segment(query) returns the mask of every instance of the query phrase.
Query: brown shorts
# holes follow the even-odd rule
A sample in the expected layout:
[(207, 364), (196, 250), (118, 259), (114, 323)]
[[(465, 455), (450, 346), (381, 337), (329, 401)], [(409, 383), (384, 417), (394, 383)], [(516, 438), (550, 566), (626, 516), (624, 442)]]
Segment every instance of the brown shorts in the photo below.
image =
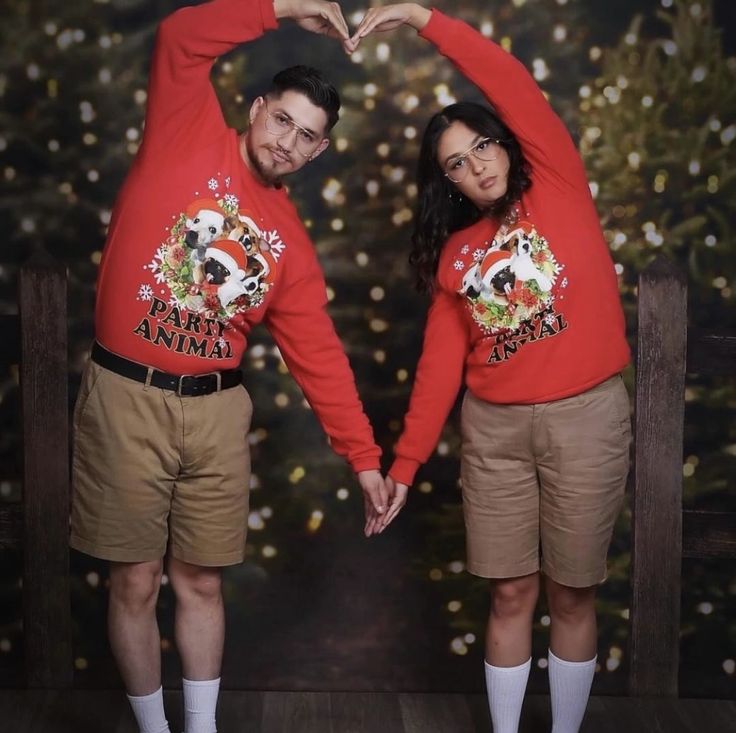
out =
[(606, 557), (613, 529), (622, 504), (629, 467), (631, 432), (628, 395), (619, 374), (582, 394), (552, 402), (529, 405), (492, 405), (466, 392), (462, 409), (462, 432), (461, 475), (467, 542), (467, 566), (470, 573), (489, 578), (519, 577), (540, 570), (558, 583), (573, 587), (586, 587), (602, 582), (606, 576)]
[(111, 561), (138, 562), (157, 560), (169, 551), (178, 560), (201, 566), (221, 566), (241, 563), (244, 557), (247, 524), (250, 463), (247, 437), (253, 405), (242, 385), (203, 396), (182, 396), (123, 377), (90, 361), (85, 369), (74, 415), (73, 492), (71, 527), (71, 546), (88, 554)]

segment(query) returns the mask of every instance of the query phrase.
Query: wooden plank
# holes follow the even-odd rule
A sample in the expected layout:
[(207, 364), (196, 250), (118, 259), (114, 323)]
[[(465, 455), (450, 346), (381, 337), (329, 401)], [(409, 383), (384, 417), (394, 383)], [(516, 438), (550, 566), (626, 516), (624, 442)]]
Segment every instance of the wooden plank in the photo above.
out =
[(11, 549), (16, 549), (20, 547), (23, 530), (23, 526), (22, 507), (20, 503), (9, 503), (5, 504), (0, 504), (0, 550)]
[(687, 343), (687, 372), (692, 373), (719, 376), (733, 376), (736, 372), (736, 332), (723, 330), (715, 332), (706, 332), (701, 329), (689, 329)]
[(405, 733), (475, 733), (476, 729), (470, 710), (464, 696), (459, 694), (413, 693), (399, 694), (399, 701)]
[(263, 692), (263, 714), (260, 729), (261, 733), (293, 733), (297, 731), (301, 733), (341, 733), (331, 725), (330, 692)]
[[(259, 691), (243, 691), (221, 690), (218, 702), (217, 717), (217, 728), (224, 733), (240, 731), (258, 733), (261, 729), (261, 723), (263, 715), (263, 699), (264, 693)], [(181, 715), (177, 718), (175, 710), (183, 710), (183, 701), (180, 693), (178, 706), (167, 705), (167, 710), (169, 717), (171, 732), (183, 731), (184, 727), (181, 721)]]
[[(681, 713), (679, 701), (666, 698), (629, 698), (612, 697), (608, 698), (600, 698), (608, 711), (610, 718), (616, 722), (616, 730), (631, 733), (703, 733), (710, 730), (707, 719), (703, 720), (700, 728), (694, 728), (686, 721)], [(581, 733), (595, 733), (595, 728), (584, 728)]]
[(0, 314), (0, 331), (3, 335), (3, 344), (0, 350), (0, 364), (5, 365), (20, 363), (20, 322), (18, 314)]
[(330, 692), (332, 729), (337, 733), (404, 733), (401, 711), (397, 695), (391, 695), (383, 693), (357, 692)]
[(67, 373), (66, 274), (64, 268), (38, 252), (19, 272), (19, 309), (21, 321), (21, 357), (20, 375), (24, 453), (23, 509), (24, 528), (23, 547), (24, 637), (27, 684), (31, 687), (65, 688), (71, 686), (73, 678), (71, 631), (68, 533), (69, 497)]
[(666, 258), (658, 258), (640, 275), (638, 297), (638, 340), (635, 413), (635, 477), (632, 504), (632, 584), (629, 692), (633, 695), (676, 696), (679, 653), (680, 586), (682, 530), (682, 469), (686, 335), (686, 283), (684, 275)]
[(4, 721), (2, 729), (14, 733), (54, 733), (50, 711), (59, 694), (55, 691), (25, 690), (0, 690), (0, 720)]
[(683, 557), (692, 558), (715, 558), (736, 559), (736, 512), (724, 512), (693, 510), (683, 511)]

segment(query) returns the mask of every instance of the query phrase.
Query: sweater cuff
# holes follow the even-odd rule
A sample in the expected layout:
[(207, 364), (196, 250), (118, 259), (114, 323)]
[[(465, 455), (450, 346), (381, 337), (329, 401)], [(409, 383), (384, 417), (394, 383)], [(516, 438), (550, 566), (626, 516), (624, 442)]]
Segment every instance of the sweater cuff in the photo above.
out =
[(356, 474), (362, 471), (371, 470), (380, 470), (380, 463), (379, 456), (364, 456), (366, 457), (357, 458), (351, 461), (350, 464), (353, 470)]
[(399, 456), (395, 459), (388, 473), (395, 481), (409, 486), (413, 483), (415, 475), (421, 465), (420, 461)]
[(273, 3), (273, 0), (260, 0), (260, 12), (264, 31), (272, 30), (278, 28), (278, 20), (275, 15), (275, 11)]
[(419, 32), (419, 36), (439, 46), (443, 33), (443, 24), (449, 19), (443, 13), (436, 8), (432, 8), (430, 18), (424, 28)]

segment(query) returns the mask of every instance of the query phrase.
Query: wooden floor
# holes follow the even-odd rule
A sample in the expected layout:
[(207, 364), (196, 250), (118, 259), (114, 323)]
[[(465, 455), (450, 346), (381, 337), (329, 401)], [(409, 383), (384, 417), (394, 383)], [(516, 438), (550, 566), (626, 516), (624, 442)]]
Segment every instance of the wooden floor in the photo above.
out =
[[(306, 693), (294, 692), (248, 692), (222, 691), (218, 711), (218, 733), (490, 733), (491, 729), (484, 698), (479, 695), (329, 692)], [(0, 730), (15, 733), (137, 733), (122, 691), (77, 690), (58, 692), (0, 689)], [(736, 733), (736, 701), (690, 700), (640, 700), (617, 697), (596, 697), (591, 699), (581, 733)], [(520, 733), (550, 733), (549, 699), (545, 696), (528, 696), (524, 708)], [(164, 696), (172, 733), (182, 733), (181, 692), (168, 690)]]

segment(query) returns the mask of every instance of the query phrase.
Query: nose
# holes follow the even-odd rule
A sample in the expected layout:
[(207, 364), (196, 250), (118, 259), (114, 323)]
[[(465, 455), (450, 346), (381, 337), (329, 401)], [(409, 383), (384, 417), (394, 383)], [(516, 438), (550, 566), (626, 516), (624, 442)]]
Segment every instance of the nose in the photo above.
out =
[(468, 158), (471, 165), (471, 169), (474, 175), (480, 174), (485, 168), (485, 162), (477, 158), (473, 155), (469, 155)]
[(295, 145), (298, 133), (297, 129), (292, 127), (290, 130), (282, 134), (278, 139), (278, 144), (287, 151), (291, 151)]

